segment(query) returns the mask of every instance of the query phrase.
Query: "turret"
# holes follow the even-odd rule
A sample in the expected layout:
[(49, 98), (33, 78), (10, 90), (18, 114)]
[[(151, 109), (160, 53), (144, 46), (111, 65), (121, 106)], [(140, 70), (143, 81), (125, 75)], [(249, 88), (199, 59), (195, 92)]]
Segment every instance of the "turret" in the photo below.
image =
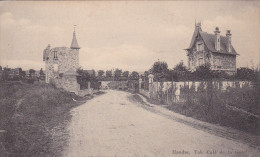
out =
[(48, 58), (50, 51), (50, 43), (46, 48), (45, 50), (44, 48), (43, 55), (43, 61), (49, 60), (48, 59)]
[(75, 29), (74, 29), (72, 42), (71, 45), (71, 47), (69, 48), (74, 49), (80, 49), (80, 48), (77, 41), (76, 36)]

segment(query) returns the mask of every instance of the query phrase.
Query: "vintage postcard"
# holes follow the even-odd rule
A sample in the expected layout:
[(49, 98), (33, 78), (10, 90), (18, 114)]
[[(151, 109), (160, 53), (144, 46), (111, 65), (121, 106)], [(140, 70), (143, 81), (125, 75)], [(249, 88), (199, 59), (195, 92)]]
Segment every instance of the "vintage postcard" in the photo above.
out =
[(260, 1), (254, 1), (65, 1), (1, 1), (0, 6), (0, 156), (7, 157), (152, 157), (255, 157), (260, 156), (260, 52)]

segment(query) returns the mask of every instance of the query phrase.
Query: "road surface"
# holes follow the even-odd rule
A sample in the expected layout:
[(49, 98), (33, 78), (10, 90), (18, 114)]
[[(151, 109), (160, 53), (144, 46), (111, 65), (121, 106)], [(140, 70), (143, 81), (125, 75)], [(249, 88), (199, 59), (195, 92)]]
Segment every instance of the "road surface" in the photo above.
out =
[(103, 156), (142, 157), (159, 156), (157, 157), (170, 156), (234, 156), (239, 156), (243, 157), (250, 156), (258, 156), (259, 151), (244, 144), (213, 135), (203, 131), (194, 128), (179, 122), (164, 117), (158, 114), (150, 112), (139, 106), (141, 105), (129, 100), (130, 93), (119, 91), (108, 90), (106, 94), (97, 97), (72, 110), (72, 117), (70, 125), (68, 126), (69, 138), (68, 146), (64, 151), (64, 156), (73, 157)]

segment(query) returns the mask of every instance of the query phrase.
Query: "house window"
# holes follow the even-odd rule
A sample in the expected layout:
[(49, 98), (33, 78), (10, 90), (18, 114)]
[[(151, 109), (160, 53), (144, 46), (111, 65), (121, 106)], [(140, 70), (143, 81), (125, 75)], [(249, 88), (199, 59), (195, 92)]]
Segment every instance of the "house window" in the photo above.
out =
[(199, 66), (203, 65), (204, 63), (203, 62), (203, 58), (200, 58), (199, 61)]
[(197, 51), (203, 51), (204, 50), (204, 46), (203, 43), (198, 43), (197, 46)]

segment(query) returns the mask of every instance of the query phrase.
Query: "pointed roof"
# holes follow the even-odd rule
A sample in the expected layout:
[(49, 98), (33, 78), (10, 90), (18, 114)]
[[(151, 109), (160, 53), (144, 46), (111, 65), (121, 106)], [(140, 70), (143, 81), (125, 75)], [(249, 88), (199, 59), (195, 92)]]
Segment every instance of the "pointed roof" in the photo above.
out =
[(227, 37), (223, 36), (220, 36), (220, 51), (217, 51), (215, 48), (215, 36), (214, 34), (210, 34), (206, 32), (203, 32), (201, 28), (201, 24), (199, 23), (195, 25), (195, 29), (190, 45), (186, 50), (190, 50), (192, 48), (196, 41), (196, 37), (199, 35), (200, 35), (204, 42), (206, 46), (211, 52), (220, 53), (226, 54), (239, 55), (235, 50), (233, 46), (231, 44), (232, 50), (233, 51), (229, 52), (227, 51), (227, 47), (228, 41)]
[(80, 48), (77, 41), (75, 31), (74, 29), (72, 43), (71, 42), (71, 47), (69, 48), (74, 49), (80, 49)]
[(195, 31), (194, 31), (190, 45), (188, 49), (192, 48), (192, 47), (194, 44), (196, 38), (200, 31), (201, 32), (202, 31), (201, 27), (201, 23), (197, 23), (197, 25), (195, 22)]

